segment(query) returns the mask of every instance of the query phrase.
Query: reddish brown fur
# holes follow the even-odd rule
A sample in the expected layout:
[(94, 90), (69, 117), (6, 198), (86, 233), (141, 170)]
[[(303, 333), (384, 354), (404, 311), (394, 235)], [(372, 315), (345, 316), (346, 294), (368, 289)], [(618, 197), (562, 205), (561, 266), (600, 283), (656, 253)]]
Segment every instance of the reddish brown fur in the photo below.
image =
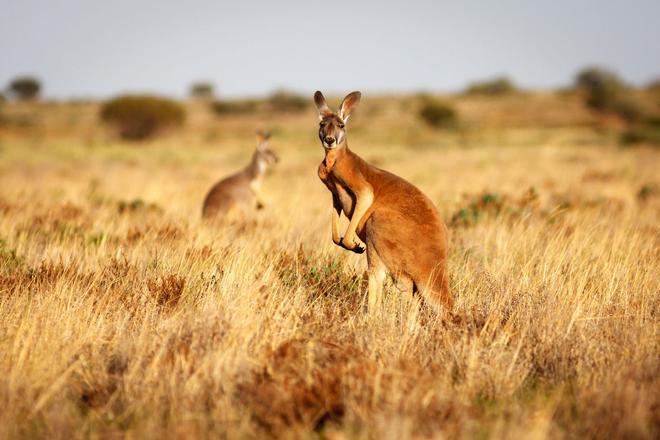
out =
[(264, 206), (259, 194), (262, 180), (268, 166), (277, 162), (279, 157), (270, 149), (267, 142), (268, 134), (258, 133), (258, 144), (251, 161), (244, 169), (219, 181), (211, 188), (204, 201), (202, 215), (207, 218), (236, 214), (240, 216), (246, 216), (256, 208), (260, 209)]
[[(339, 115), (329, 111), (322, 96), (318, 91), (315, 98), (322, 120), (319, 135), (323, 143), (327, 137), (343, 138), (340, 144), (330, 149), (324, 142), (325, 158), (318, 168), (319, 177), (332, 193), (335, 210), (333, 217), (333, 241), (344, 248), (360, 253), (365, 250), (350, 239), (350, 225), (344, 238), (338, 239), (335, 220), (342, 211), (349, 219), (353, 218), (359, 198), (372, 196), (372, 201), (356, 223), (355, 233), (366, 245), (370, 279), (370, 295), (378, 297), (384, 276), (384, 268), (405, 286), (405, 290), (417, 288), (432, 305), (441, 304), (450, 309), (454, 303), (449, 291), (447, 272), (447, 229), (432, 202), (416, 187), (400, 177), (369, 164), (348, 148), (343, 124), (359, 99), (359, 95), (346, 107), (346, 98)], [(370, 304), (380, 300), (370, 298)]]

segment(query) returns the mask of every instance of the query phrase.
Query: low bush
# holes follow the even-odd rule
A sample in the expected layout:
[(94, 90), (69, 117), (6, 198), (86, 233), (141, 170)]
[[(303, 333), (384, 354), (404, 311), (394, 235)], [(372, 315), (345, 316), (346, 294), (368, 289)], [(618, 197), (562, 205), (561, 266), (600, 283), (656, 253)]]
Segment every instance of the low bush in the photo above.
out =
[(259, 102), (255, 100), (246, 100), (224, 101), (219, 101), (219, 100), (212, 103), (211, 107), (214, 112), (219, 115), (243, 114), (255, 112), (258, 108)]
[(274, 93), (268, 99), (268, 104), (271, 110), (285, 112), (299, 112), (305, 110), (311, 102), (311, 100), (296, 94), (282, 90)]
[(488, 80), (480, 81), (469, 84), (465, 92), (466, 94), (475, 95), (503, 95), (513, 93), (517, 91), (517, 88), (509, 78), (503, 77), (498, 77)]
[(100, 116), (103, 121), (116, 127), (121, 137), (128, 140), (142, 140), (152, 136), (158, 131), (166, 128), (181, 125), (185, 119), (185, 110), (179, 103), (173, 100), (156, 96), (138, 95), (125, 95), (113, 99), (105, 103), (101, 109)]
[(457, 113), (453, 106), (445, 102), (440, 101), (427, 97), (419, 110), (419, 115), (423, 121), (432, 127), (437, 128), (452, 128), (456, 125), (458, 117)]
[(268, 110), (276, 112), (294, 113), (305, 110), (310, 104), (309, 100), (299, 95), (285, 91), (277, 91), (264, 100), (249, 99), (239, 100), (218, 100), (212, 103), (211, 109), (218, 115), (235, 115), (251, 113), (261, 110)]
[(474, 197), (468, 201), (467, 205), (460, 208), (453, 214), (450, 221), (450, 225), (455, 226), (469, 226), (475, 224), (481, 218), (487, 215), (497, 216), (502, 210), (504, 206), (504, 197), (497, 193), (484, 192)]

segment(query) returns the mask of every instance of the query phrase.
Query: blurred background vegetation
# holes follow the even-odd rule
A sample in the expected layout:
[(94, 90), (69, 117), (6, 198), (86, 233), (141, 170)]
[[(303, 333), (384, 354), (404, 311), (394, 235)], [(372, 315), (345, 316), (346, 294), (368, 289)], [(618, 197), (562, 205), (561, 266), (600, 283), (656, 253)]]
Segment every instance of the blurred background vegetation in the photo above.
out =
[[(463, 92), (439, 94), (423, 92), (417, 94), (368, 96), (359, 109), (370, 117), (351, 124), (359, 132), (376, 132), (375, 137), (405, 142), (411, 145), (446, 145), (451, 142), (468, 145), (479, 141), (488, 130), (508, 130), (534, 127), (541, 130), (572, 127), (580, 129), (588, 127), (603, 140), (623, 146), (643, 145), (660, 146), (660, 80), (655, 80), (643, 87), (633, 87), (613, 71), (602, 67), (588, 66), (576, 73), (572, 83), (556, 90), (523, 90), (504, 75), (469, 82)], [(238, 125), (273, 125), (285, 118), (288, 124), (287, 131), (310, 130), (314, 109), (310, 97), (284, 89), (277, 90), (267, 96), (257, 96), (241, 99), (225, 98), (212, 81), (200, 80), (191, 83), (187, 101), (164, 96), (138, 94), (120, 95), (102, 102), (91, 100), (56, 101), (40, 98), (46, 85), (44, 81), (32, 75), (23, 75), (9, 81), (0, 99), (0, 135), (25, 135), (34, 139), (46, 136), (81, 136), (89, 143), (107, 142), (117, 138), (133, 142), (143, 142), (155, 138), (181, 135), (196, 136), (188, 128), (194, 128), (207, 142), (216, 140)], [(384, 130), (396, 129), (399, 133), (384, 135)], [(335, 97), (335, 105), (339, 104), (339, 97)]]

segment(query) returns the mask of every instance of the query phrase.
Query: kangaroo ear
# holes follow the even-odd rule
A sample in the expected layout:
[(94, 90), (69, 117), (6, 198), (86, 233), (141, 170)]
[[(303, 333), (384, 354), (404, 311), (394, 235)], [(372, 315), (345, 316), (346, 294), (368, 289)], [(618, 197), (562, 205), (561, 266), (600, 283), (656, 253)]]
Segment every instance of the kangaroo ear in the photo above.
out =
[(339, 116), (344, 122), (348, 120), (353, 110), (358, 104), (361, 98), (361, 92), (355, 91), (347, 95), (342, 102), (339, 112)]
[(332, 113), (332, 112), (327, 103), (323, 95), (320, 91), (316, 91), (314, 95), (314, 101), (317, 108), (318, 109), (320, 118), (322, 119), (325, 114)]
[(269, 139), (271, 135), (270, 132), (266, 131), (259, 130), (256, 132), (257, 138), (257, 145), (259, 146), (264, 143)]

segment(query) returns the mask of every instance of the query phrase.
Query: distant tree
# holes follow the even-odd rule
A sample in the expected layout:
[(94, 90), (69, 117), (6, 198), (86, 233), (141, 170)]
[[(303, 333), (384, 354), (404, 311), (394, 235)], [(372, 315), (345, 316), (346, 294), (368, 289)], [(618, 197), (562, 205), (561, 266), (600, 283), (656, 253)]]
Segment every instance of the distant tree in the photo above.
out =
[(576, 77), (575, 82), (576, 88), (585, 93), (585, 103), (590, 107), (596, 110), (606, 110), (610, 108), (625, 88), (622, 80), (614, 72), (598, 67), (588, 67), (579, 72)]
[(514, 92), (518, 89), (508, 77), (497, 77), (492, 79), (470, 83), (465, 92), (466, 94), (477, 95), (500, 95), (509, 94)]
[(591, 66), (583, 69), (576, 75), (575, 82), (576, 87), (581, 89), (590, 90), (606, 88), (620, 89), (624, 87), (623, 82), (617, 74), (610, 70), (601, 67)]
[(629, 89), (616, 73), (600, 67), (587, 67), (579, 72), (576, 76), (575, 81), (575, 88), (583, 93), (585, 104), (590, 108), (599, 112), (616, 114), (629, 122), (633, 122), (637, 121), (645, 115), (640, 105), (629, 92)]
[(103, 121), (117, 127), (122, 138), (129, 140), (143, 140), (155, 134), (158, 130), (168, 127), (181, 125), (185, 118), (185, 111), (182, 105), (176, 101), (162, 97), (143, 95), (125, 95), (113, 99), (105, 103), (101, 108), (100, 116)]
[(213, 84), (209, 82), (201, 81), (195, 83), (191, 85), (190, 92), (190, 96), (195, 99), (204, 100), (210, 100), (214, 99), (215, 94), (215, 90)]
[(17, 99), (22, 100), (31, 100), (37, 98), (41, 89), (41, 85), (38, 79), (30, 76), (24, 76), (13, 79), (10, 83), (8, 89), (11, 94)]

